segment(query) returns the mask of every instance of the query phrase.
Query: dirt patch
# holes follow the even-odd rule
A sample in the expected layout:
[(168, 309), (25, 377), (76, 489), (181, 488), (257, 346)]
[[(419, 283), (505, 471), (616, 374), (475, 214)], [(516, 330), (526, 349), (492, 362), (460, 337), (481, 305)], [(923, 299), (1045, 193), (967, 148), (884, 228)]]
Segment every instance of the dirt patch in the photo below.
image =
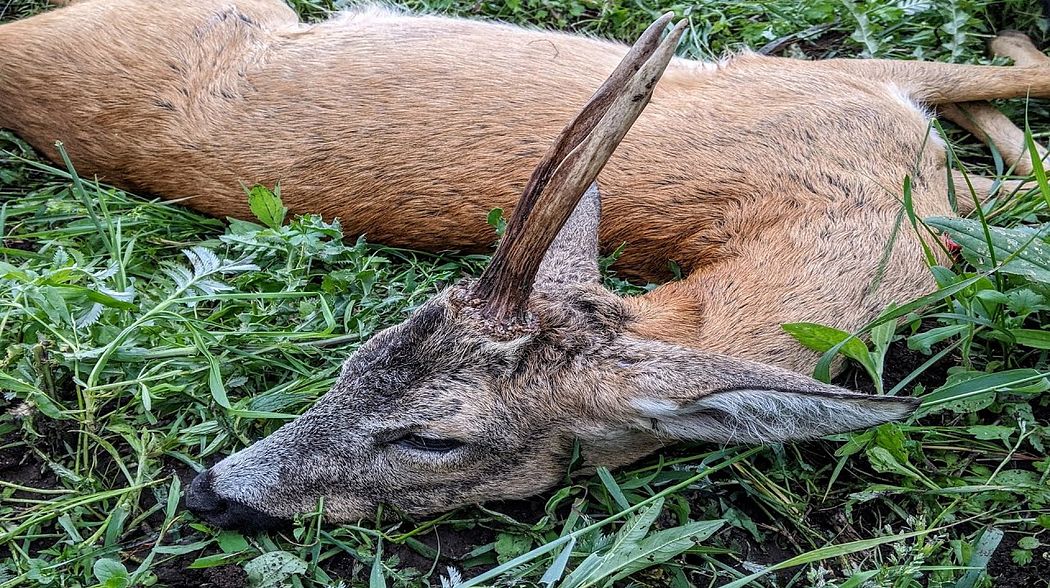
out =
[(993, 555), (988, 565), (987, 571), (996, 588), (1034, 588), (1050, 586), (1050, 549), (1045, 547), (1034, 552), (1032, 561), (1026, 565), (1020, 566), (1013, 562), (1011, 555), (1013, 545), (1009, 535), (1003, 541)]
[[(23, 486), (35, 488), (48, 489), (60, 487), (56, 476), (36, 454), (28, 449), (21, 439), (18, 431), (13, 431), (0, 438), (0, 446), (10, 446), (0, 450), (0, 479)], [(24, 497), (37, 496), (31, 493), (18, 491), (13, 496)]]
[(152, 568), (158, 579), (157, 585), (172, 588), (239, 588), (248, 586), (248, 579), (246, 573), (239, 565), (233, 564), (201, 569), (189, 569), (188, 567), (197, 556), (187, 555), (161, 564)]
[[(903, 339), (891, 344), (887, 352), (884, 363), (883, 380), (884, 388), (889, 391), (932, 357), (910, 349)], [(959, 359), (952, 354), (948, 354), (922, 372), (904, 388), (901, 395), (907, 395), (908, 391), (921, 384), (928, 392), (944, 384), (948, 375), (948, 369), (959, 364)], [(833, 383), (851, 390), (870, 394), (876, 391), (872, 380), (863, 369), (851, 364), (844, 372), (834, 379)], [(934, 347), (934, 354), (941, 349)], [(932, 326), (927, 324), (924, 328)]]

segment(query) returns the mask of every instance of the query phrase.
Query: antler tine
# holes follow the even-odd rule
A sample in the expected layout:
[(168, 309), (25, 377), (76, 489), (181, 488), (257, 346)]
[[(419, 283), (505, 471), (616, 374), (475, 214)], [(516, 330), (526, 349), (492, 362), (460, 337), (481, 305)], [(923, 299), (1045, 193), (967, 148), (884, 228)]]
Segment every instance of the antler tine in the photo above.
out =
[(576, 206), (586, 189), (594, 180), (650, 99), (653, 89), (673, 55), (685, 28), (685, 21), (679, 22), (662, 42), (658, 42), (660, 34), (674, 15), (669, 12), (650, 26), (580, 113), (563, 131), (534, 172), (513, 214), (503, 238), (490, 264), (474, 288), (474, 296), (483, 301), (483, 315), (503, 326), (522, 322), (536, 272), (549, 246)]
[[(629, 51), (576, 117), (568, 123), (535, 169), (520, 198), (507, 230), (513, 226), (519, 228), (557, 167), (567, 155), (573, 149), (590, 133), (607, 112), (616, 96), (658, 48), (660, 36), (675, 14), (668, 12), (652, 23), (642, 34)], [(519, 217), (522, 221), (514, 222)]]

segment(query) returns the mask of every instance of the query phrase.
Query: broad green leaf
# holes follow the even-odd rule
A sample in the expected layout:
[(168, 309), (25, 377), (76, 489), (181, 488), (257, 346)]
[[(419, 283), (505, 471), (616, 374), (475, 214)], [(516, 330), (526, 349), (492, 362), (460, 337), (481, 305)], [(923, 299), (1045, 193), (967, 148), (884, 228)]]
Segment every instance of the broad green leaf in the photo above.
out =
[(1046, 330), (1026, 329), (1010, 329), (1010, 334), (1014, 336), (1015, 340), (1018, 344), (1037, 349), (1050, 350), (1050, 331)]
[(241, 533), (233, 531), (222, 531), (216, 538), (217, 543), (221, 550), (226, 554), (239, 553), (245, 551), (250, 547), (248, 542)]
[(907, 339), (907, 345), (909, 349), (918, 350), (926, 354), (930, 354), (934, 345), (971, 329), (971, 325), (964, 324), (937, 327), (921, 332), (911, 336)]
[(208, 356), (209, 368), (209, 389), (213, 398), (219, 406), (227, 409), (231, 408), (222, 379), (221, 370), (218, 361), (212, 356)]
[(181, 496), (181, 482), (178, 476), (173, 476), (172, 481), (169, 487), (165, 512), (166, 517), (169, 521), (174, 518), (177, 513), (179, 501)]
[(195, 329), (191, 329), (190, 333), (196, 347), (200, 354), (204, 357), (208, 364), (208, 378), (209, 390), (212, 397), (219, 406), (226, 409), (230, 409), (231, 407), (223, 380), (219, 362), (209, 350), (200, 332)]
[(121, 501), (112, 511), (106, 521), (105, 526), (105, 533), (104, 546), (111, 547), (115, 544), (124, 531), (124, 527), (128, 514), (128, 507)]
[(634, 549), (619, 561), (615, 562), (616, 573), (612, 577), (613, 582), (643, 569), (666, 562), (705, 540), (722, 527), (725, 520), (691, 522), (676, 528), (661, 530), (647, 537)]
[(72, 418), (57, 403), (41, 390), (34, 385), (4, 373), (0, 371), (0, 390), (9, 390), (21, 396), (39, 410), (41, 414), (56, 420), (68, 420)]
[(112, 559), (104, 558), (96, 561), (92, 568), (93, 574), (100, 584), (106, 588), (125, 588), (129, 583), (128, 573), (126, 567), (118, 561)]
[(218, 554), (212, 554), (200, 557), (193, 561), (188, 567), (191, 569), (200, 569), (214, 567), (224, 565), (235, 560), (238, 554), (229, 554), (222, 553)]
[(273, 229), (277, 229), (283, 224), (287, 209), (281, 201), (279, 187), (272, 191), (261, 185), (255, 185), (249, 191), (248, 198), (250, 211), (265, 225)]
[(992, 425), (977, 425), (968, 428), (967, 432), (980, 440), (1000, 440), (1005, 443), (1009, 441), (1016, 429), (1015, 427)]
[(386, 583), (383, 571), (382, 554), (382, 544), (377, 542), (376, 549), (369, 576), (369, 588), (386, 588)]
[(992, 251), (985, 237), (985, 228), (977, 220), (960, 218), (935, 217), (926, 220), (927, 224), (946, 233), (965, 250), (985, 261), (985, 266), (990, 263), (992, 252), (1001, 272), (1024, 276), (1033, 281), (1050, 285), (1050, 245), (1045, 240), (1050, 232), (1050, 226), (1044, 227), (1038, 232), (1023, 228), (1012, 229), (990, 226), (986, 227), (991, 236)]
[(495, 545), (495, 550), (498, 555), (498, 561), (502, 563), (520, 555), (526, 552), (530, 549), (532, 543), (529, 537), (518, 534), (506, 533), (499, 533)]
[(955, 583), (955, 588), (973, 588), (985, 569), (992, 556), (998, 547), (1004, 535), (1002, 530), (993, 527), (985, 530), (978, 541), (967, 565), (968, 571)]
[(898, 423), (884, 423), (876, 428), (875, 435), (875, 444), (880, 447), (886, 450), (896, 459), (901, 462), (907, 463), (909, 458), (906, 446), (907, 439)]
[(1018, 547), (1024, 549), (1033, 550), (1039, 548), (1041, 545), (1041, 541), (1037, 538), (1033, 536), (1026, 536), (1019, 539), (1017, 543)]
[(1017, 369), (988, 374), (972, 372), (967, 374), (954, 374), (950, 382), (922, 398), (921, 414), (928, 414), (950, 402), (986, 396), (990, 397), (1000, 390), (1015, 390), (1021, 387), (1023, 392), (1036, 392), (1050, 388), (1050, 374), (1032, 369)]
[(875, 470), (884, 473), (896, 473), (911, 478), (917, 479), (919, 478), (914, 471), (902, 464), (885, 448), (876, 446), (868, 448), (867, 453), (870, 463)]
[(554, 560), (551, 565), (546, 571), (540, 580), (540, 584), (545, 584), (546, 588), (550, 588), (561, 579), (576, 543), (575, 537), (570, 537), (564, 548)]
[(627, 520), (615, 535), (611, 544), (604, 553), (593, 553), (584, 560), (566, 579), (561, 588), (570, 588), (581, 587), (590, 577), (603, 577), (608, 574), (600, 574), (603, 567), (610, 557), (615, 557), (619, 554), (624, 553), (637, 546), (643, 537), (647, 534), (649, 529), (662, 509), (664, 501), (661, 497), (645, 508), (641, 510), (633, 517)]
[(302, 559), (286, 551), (272, 551), (262, 554), (244, 565), (244, 569), (248, 577), (249, 584), (255, 588), (274, 588), (285, 585), (287, 579), (295, 575), (301, 575), (307, 570), (308, 566)]
[(0, 371), (0, 390), (9, 390), (13, 392), (24, 394), (43, 394), (35, 385), (26, 382)]
[(156, 547), (154, 550), (157, 554), (172, 555), (182, 555), (200, 550), (206, 547), (212, 543), (212, 540), (208, 539), (186, 544), (163, 546)]
[(1045, 529), (1050, 530), (1050, 514), (1041, 514), (1037, 517), (1036, 522)]
[(1026, 317), (1033, 312), (1040, 310), (1050, 310), (1050, 306), (1046, 305), (1046, 299), (1041, 295), (1037, 293), (1030, 288), (1024, 287), (1013, 290), (1006, 295), (1008, 308), (1022, 318)]
[(502, 208), (494, 208), (487, 214), (487, 224), (494, 228), (497, 236), (502, 236), (506, 230), (507, 220), (503, 218), (504, 211)]
[(834, 454), (837, 457), (843, 457), (855, 454), (864, 449), (873, 439), (875, 434), (874, 430), (870, 429), (855, 433), (850, 433), (846, 443), (837, 449)]
[(603, 484), (620, 509), (628, 509), (631, 505), (623, 493), (621, 489), (608, 469), (604, 467), (598, 467), (597, 472)]
[(880, 570), (869, 570), (871, 571), (855, 572), (847, 581), (842, 583), (839, 588), (859, 588), (866, 585), (869, 580), (880, 572)]
[(759, 530), (757, 526), (750, 516), (744, 512), (735, 508), (730, 508), (723, 511), (722, 515), (725, 521), (734, 526), (748, 531), (752, 536), (756, 542), (762, 542), (764, 538), (763, 534)]
[(844, 331), (815, 323), (800, 322), (781, 325), (783, 329), (806, 347), (818, 352), (826, 352), (840, 344), (839, 352), (861, 364), (873, 379), (877, 379), (878, 374), (867, 347), (864, 342)]
[[(896, 331), (897, 326), (895, 321), (889, 321), (873, 327), (870, 332), (870, 338), (874, 350), (868, 354), (874, 366), (874, 371), (878, 376), (878, 380), (881, 382), (884, 369), (885, 358)], [(892, 306), (887, 310), (892, 310)]]
[(83, 296), (92, 301), (100, 304), (104, 306), (124, 310), (135, 310), (136, 306), (129, 302), (118, 299), (102, 292), (79, 286), (52, 286), (53, 290), (67, 297), (78, 296)]
[(706, 539), (725, 524), (724, 520), (691, 522), (675, 528), (658, 531), (648, 536), (631, 541), (618, 542), (601, 554), (592, 554), (567, 578), (561, 588), (585, 588), (599, 584), (607, 584), (623, 578), (638, 571), (666, 562)]
[(639, 511), (637, 515), (626, 521), (616, 534), (610, 550), (617, 550), (623, 545), (627, 545), (637, 543), (641, 538), (645, 536), (651, 526), (661, 511), (664, 503), (664, 499), (660, 498), (647, 507)]
[(1015, 549), (1011, 551), (1011, 559), (1017, 566), (1026, 566), (1031, 563), (1034, 558), (1031, 551), (1024, 549)]

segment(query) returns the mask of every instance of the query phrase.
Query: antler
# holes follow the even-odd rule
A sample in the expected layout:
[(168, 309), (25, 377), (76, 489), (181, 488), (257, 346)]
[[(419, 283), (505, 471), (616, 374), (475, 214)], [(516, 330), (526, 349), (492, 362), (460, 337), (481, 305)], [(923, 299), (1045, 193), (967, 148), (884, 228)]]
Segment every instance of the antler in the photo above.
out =
[(650, 25), (606, 81), (581, 111), (565, 128), (534, 171), (514, 211), (502, 240), (489, 265), (473, 289), (474, 298), (482, 300), (482, 314), (498, 324), (522, 323), (536, 273), (548, 248), (569, 217), (587, 188), (595, 179), (622, 139), (651, 98), (653, 89), (673, 55), (685, 28), (685, 21), (679, 22), (661, 43), (659, 37), (674, 15), (669, 12)]

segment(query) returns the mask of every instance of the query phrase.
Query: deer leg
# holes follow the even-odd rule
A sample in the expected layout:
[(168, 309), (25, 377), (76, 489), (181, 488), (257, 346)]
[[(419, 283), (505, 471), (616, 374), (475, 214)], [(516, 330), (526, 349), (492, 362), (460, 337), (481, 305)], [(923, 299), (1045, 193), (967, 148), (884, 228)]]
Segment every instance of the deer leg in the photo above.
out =
[[(942, 105), (938, 110), (940, 115), (965, 129), (985, 143), (993, 146), (998, 150), (1007, 166), (1013, 169), (1013, 174), (1025, 176), (1032, 174), (1033, 168), (1025, 140), (1024, 132), (993, 106), (985, 101)], [(960, 214), (969, 214), (973, 209), (975, 196), (977, 201), (982, 201), (997, 193), (1013, 193), (1031, 186), (1031, 182), (1024, 180), (999, 180), (974, 174), (965, 174), (953, 169), (952, 176)], [(1037, 144), (1036, 148), (1041, 160), (1047, 158), (1047, 152), (1045, 148)]]
[(959, 213), (966, 215), (973, 211), (974, 204), (969, 195), (975, 195), (978, 201), (982, 201), (995, 194), (1010, 194), (1031, 188), (1035, 185), (1032, 181), (1020, 180), (999, 180), (974, 174), (965, 174), (956, 170), (952, 170), (952, 180), (957, 196)]
[[(965, 102), (956, 104), (945, 104), (939, 107), (939, 114), (998, 150), (1006, 164), (1012, 168), (1017, 175), (1030, 175), (1034, 171), (1027, 148), (1024, 132), (1008, 118), (987, 102)], [(1045, 68), (1050, 65), (1050, 58), (1038, 50), (1027, 36), (1015, 31), (1005, 31), (991, 41), (990, 48), (994, 55), (1012, 59), (1016, 67)], [(955, 170), (952, 177), (958, 194), (974, 193), (979, 199), (987, 198), (994, 191), (1011, 192), (1023, 189), (1030, 183), (1024, 181), (1012, 180), (1000, 181), (990, 178), (972, 175), (966, 176)], [(1047, 150), (1037, 143), (1036, 148), (1041, 160), (1047, 159)], [(968, 208), (970, 203), (960, 200), (960, 204)]]
[[(1030, 175), (1033, 170), (1030, 156), (1028, 154), (1024, 132), (992, 105), (986, 102), (968, 102), (964, 103), (942, 105), (938, 110), (940, 115), (963, 128), (987, 144), (994, 146), (1008, 166), (1013, 168), (1015, 175)], [(1046, 160), (1047, 150), (1037, 143), (1036, 147), (1040, 160)]]
[(990, 42), (989, 47), (993, 54), (997, 56), (1011, 58), (1016, 66), (1024, 67), (1037, 66), (1050, 66), (1050, 58), (1037, 49), (1028, 36), (1017, 31), (1003, 31)]
[(913, 98), (932, 105), (1027, 97), (1050, 98), (1050, 60), (1037, 49), (1025, 35), (1017, 32), (1005, 32), (992, 40), (991, 49), (996, 55), (1014, 58), (1015, 66), (985, 66), (912, 61), (839, 59), (817, 62), (870, 78), (881, 79), (898, 86)]
[[(939, 109), (942, 116), (972, 133), (986, 143), (993, 145), (1002, 154), (1004, 161), (1020, 175), (1028, 175), (1032, 173), (1031, 161), (1026, 149), (1024, 132), (1005, 116), (992, 106), (982, 102), (971, 102), (945, 105)], [(1050, 67), (1050, 58), (1038, 50), (1027, 36), (1015, 31), (1005, 31), (991, 41), (990, 48), (994, 55), (1012, 59), (1017, 67)], [(1047, 150), (1037, 144), (1040, 159), (1046, 159)], [(1050, 70), (1045, 74), (1050, 76)]]

